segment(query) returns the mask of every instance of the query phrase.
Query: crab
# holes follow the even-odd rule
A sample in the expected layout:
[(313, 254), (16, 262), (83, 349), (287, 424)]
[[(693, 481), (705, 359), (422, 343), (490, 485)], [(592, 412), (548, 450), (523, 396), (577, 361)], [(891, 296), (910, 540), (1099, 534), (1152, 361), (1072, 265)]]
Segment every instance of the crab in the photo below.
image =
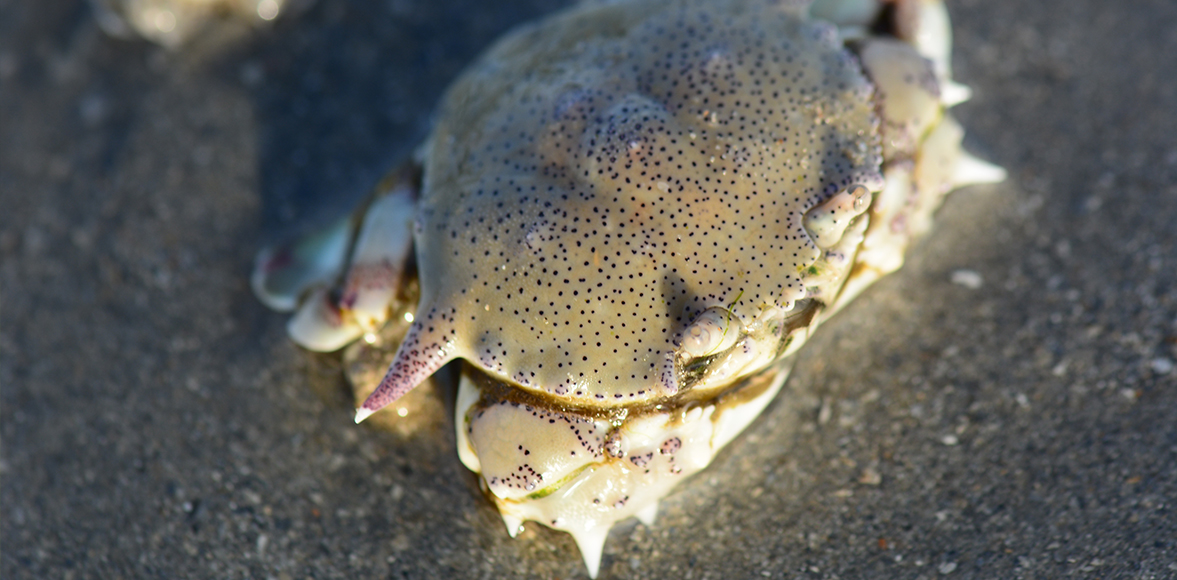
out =
[(573, 535), (590, 575), (596, 577), (606, 536), (613, 524), (633, 516), (652, 525), (659, 502), (682, 480), (701, 470), (760, 413), (784, 385), (794, 354), (816, 328), (872, 282), (901, 266), (907, 245), (930, 226), (930, 216), (947, 192), (964, 184), (1001, 181), (1004, 171), (962, 152), (962, 129), (946, 110), (969, 97), (968, 89), (950, 80), (948, 16), (941, 0), (635, 0), (581, 5), (510, 33), (461, 75), (447, 92), (427, 143), (378, 187), (359, 211), (317, 234), (261, 252), (253, 278), (256, 293), (276, 310), (297, 310), (287, 327), (295, 342), (314, 351), (336, 351), (352, 343), (391, 343), (375, 380), (355, 387), (366, 396), (354, 416), (357, 423), (398, 400), (451, 362), (459, 383), (454, 411), (459, 456), (497, 507), (512, 537), (530, 520)]

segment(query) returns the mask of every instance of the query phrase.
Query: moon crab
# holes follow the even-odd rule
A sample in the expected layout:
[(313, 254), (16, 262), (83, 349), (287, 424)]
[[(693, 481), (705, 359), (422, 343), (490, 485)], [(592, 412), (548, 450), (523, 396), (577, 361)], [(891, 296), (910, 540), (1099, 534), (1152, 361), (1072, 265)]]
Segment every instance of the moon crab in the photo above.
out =
[(930, 216), (947, 192), (963, 184), (1002, 180), (1004, 172), (961, 151), (962, 129), (946, 109), (968, 97), (968, 89), (951, 81), (948, 16), (941, 0), (637, 0), (584, 4), (508, 34), (459, 77), (443, 99), (432, 135), (415, 156), (383, 182), (359, 211), (320, 233), (261, 253), (252, 283), (259, 298), (277, 310), (297, 310), (288, 327), (293, 340), (312, 351), (333, 351), (383, 332), (397, 345), (382, 377), (355, 413), (357, 423), (391, 404), (450, 362), (457, 367), (456, 426), (459, 458), (475, 473), (514, 536), (528, 519), (573, 534), (591, 576), (596, 575), (606, 535), (615, 522), (634, 516), (651, 525), (659, 502), (679, 481), (701, 470), (760, 413), (782, 387), (796, 351), (816, 328), (877, 278), (900, 267), (907, 244), (930, 226)]

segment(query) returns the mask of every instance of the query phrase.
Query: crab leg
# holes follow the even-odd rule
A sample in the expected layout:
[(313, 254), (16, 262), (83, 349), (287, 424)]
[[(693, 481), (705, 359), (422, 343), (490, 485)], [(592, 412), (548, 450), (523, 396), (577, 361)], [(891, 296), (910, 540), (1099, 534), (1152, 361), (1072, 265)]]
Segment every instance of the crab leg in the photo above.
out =
[(259, 259), (252, 281), (255, 292), (266, 304), (276, 309), (291, 310), (305, 297), (288, 324), (288, 333), (295, 342), (307, 349), (320, 352), (330, 352), (340, 349), (366, 333), (376, 332), (386, 321), (390, 311), (399, 302), (405, 269), (411, 258), (413, 214), (420, 180), (411, 165), (392, 174), (377, 187), (369, 201), (352, 216), (340, 220), (327, 229), (287, 245), (263, 252)]
[(349, 216), (333, 223), (328, 227), (289, 243), (267, 248), (259, 253), (251, 278), (251, 286), (258, 299), (271, 309), (282, 312), (292, 311), (297, 308), (300, 300), (310, 289), (331, 284), (340, 274), (346, 259), (349, 243), (355, 232), (354, 220)]

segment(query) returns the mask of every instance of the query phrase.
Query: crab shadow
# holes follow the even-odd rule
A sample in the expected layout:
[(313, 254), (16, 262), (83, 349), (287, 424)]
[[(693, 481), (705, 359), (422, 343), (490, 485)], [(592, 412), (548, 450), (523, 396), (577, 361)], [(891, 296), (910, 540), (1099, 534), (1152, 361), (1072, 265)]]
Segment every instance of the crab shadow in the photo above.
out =
[(449, 82), (497, 37), (514, 25), (558, 8), (559, 4), (523, 0), (498, 3), (318, 2), (308, 11), (257, 35), (223, 61), (221, 74), (249, 88), (258, 127), (257, 155), (263, 240), (274, 240), (320, 225), (350, 210), (394, 165), (408, 157), (429, 132), (435, 107)]

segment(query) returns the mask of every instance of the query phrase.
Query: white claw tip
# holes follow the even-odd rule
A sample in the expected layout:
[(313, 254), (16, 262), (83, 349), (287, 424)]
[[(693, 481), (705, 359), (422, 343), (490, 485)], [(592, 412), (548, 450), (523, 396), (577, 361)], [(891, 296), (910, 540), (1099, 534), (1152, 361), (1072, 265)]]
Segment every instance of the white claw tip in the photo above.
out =
[(362, 407), (356, 409), (355, 419), (355, 423), (359, 424), (376, 412), (372, 410)]

